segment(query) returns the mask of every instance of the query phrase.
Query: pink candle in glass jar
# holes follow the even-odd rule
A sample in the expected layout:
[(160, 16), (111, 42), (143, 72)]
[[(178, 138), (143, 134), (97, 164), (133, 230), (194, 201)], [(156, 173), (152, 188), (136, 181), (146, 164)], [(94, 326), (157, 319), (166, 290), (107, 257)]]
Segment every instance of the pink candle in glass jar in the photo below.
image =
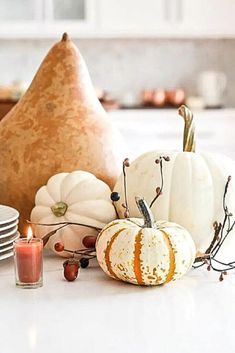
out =
[(43, 268), (42, 263), (42, 259), (43, 243), (41, 239), (32, 237), (32, 230), (29, 226), (27, 238), (21, 238), (15, 241), (14, 246), (15, 269), (16, 279), (16, 285), (27, 288), (36, 288), (42, 286), (42, 272)]

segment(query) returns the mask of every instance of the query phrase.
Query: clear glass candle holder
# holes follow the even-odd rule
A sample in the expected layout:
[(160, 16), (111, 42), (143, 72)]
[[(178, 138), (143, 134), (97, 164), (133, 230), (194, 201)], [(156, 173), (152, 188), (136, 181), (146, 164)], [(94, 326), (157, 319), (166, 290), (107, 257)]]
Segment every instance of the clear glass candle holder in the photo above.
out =
[(14, 243), (14, 254), (15, 274), (16, 286), (23, 288), (37, 288), (43, 286), (43, 255), (42, 257), (43, 249), (43, 241), (38, 238), (33, 238), (29, 240), (25, 238), (18, 238)]

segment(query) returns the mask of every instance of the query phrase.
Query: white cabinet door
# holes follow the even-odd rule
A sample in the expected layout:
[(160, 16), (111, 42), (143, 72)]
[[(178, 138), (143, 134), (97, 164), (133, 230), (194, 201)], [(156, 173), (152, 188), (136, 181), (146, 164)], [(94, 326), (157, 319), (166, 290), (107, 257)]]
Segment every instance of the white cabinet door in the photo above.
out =
[(107, 36), (114, 34), (122, 36), (131, 36), (138, 35), (142, 36), (173, 37), (235, 37), (235, 0), (140, 0), (99, 0), (97, 7), (99, 22), (99, 29)]
[(4, 24), (9, 24), (14, 26), (17, 23), (29, 23), (30, 21), (34, 21), (42, 18), (43, 7), (41, 1), (42, 0), (10, 0), (12, 1), (6, 0), (0, 0), (0, 26)]
[(35, 30), (38, 32), (39, 30), (39, 25), (37, 26), (36, 24), (42, 23), (43, 17), (43, 4), (42, 0), (10, 0), (0, 0), (0, 37), (7, 38), (17, 38), (23, 34), (30, 34), (30, 36), (34, 34)]
[(159, 34), (167, 31), (170, 32), (172, 12), (171, 5), (172, 0), (117, 0), (100, 0), (98, 5), (99, 17), (99, 23), (100, 29), (106, 33), (114, 33), (127, 35), (138, 34)]
[(176, 15), (176, 20), (178, 20), (177, 32), (178, 31), (188, 36), (192, 36), (196, 35), (201, 36), (235, 36), (235, 23), (234, 19), (235, 15), (235, 0), (174, 0), (177, 2), (178, 10), (178, 18)]
[(13, 0), (0, 0), (0, 37), (9, 38), (23, 38), (28, 37), (32, 38), (43, 37), (54, 37), (59, 38), (64, 31), (69, 32), (71, 36), (75, 36), (78, 34), (88, 33), (94, 28), (96, 23), (95, 18), (95, 0)]
[(54, 23), (63, 22), (70, 23), (74, 23), (78, 24), (87, 23), (91, 20), (91, 13), (94, 13), (94, 0), (65, 0), (67, 1), (61, 0), (44, 0), (44, 19), (48, 21), (54, 21)]
[(86, 4), (84, 0), (54, 0), (48, 1), (44, 3), (51, 3), (51, 9), (53, 20), (58, 21), (68, 20), (66, 21), (74, 20), (85, 20), (86, 18)]
[(95, 28), (95, 0), (44, 0), (44, 29), (45, 33), (49, 33), (58, 37), (65, 31), (69, 33), (72, 37), (80, 34), (88, 33)]

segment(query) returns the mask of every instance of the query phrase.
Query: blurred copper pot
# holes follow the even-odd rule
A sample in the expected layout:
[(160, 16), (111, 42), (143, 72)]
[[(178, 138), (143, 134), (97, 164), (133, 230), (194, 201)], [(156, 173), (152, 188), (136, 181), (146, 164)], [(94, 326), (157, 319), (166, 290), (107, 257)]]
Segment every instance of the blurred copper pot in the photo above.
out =
[(143, 90), (141, 93), (141, 103), (146, 106), (164, 107), (169, 105), (178, 107), (182, 104), (184, 104), (186, 99), (186, 95), (184, 90), (180, 88), (179, 88), (172, 90), (156, 89), (152, 90), (148, 89), (149, 90)]
[(175, 106), (179, 106), (185, 103), (186, 97), (185, 91), (183, 89), (177, 88), (179, 89), (171, 90), (167, 90), (166, 93), (166, 98), (167, 104)]
[(141, 104), (146, 105), (152, 105), (153, 91), (154, 90), (146, 89), (148, 90), (143, 90), (141, 93)]
[(165, 90), (161, 89), (157, 89), (153, 91), (152, 100), (152, 104), (156, 107), (162, 107), (166, 105), (166, 94)]

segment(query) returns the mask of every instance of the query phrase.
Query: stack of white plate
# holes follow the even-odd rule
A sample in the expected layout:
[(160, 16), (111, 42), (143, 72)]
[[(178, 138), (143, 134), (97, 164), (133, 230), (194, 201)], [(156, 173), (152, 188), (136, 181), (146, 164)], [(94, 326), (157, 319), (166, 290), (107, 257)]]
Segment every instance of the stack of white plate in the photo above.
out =
[(1, 205), (0, 206), (0, 260), (2, 260), (11, 257), (13, 254), (13, 242), (17, 239), (18, 239), (20, 235), (18, 231), (18, 224), (19, 212), (15, 209), (7, 206)]

